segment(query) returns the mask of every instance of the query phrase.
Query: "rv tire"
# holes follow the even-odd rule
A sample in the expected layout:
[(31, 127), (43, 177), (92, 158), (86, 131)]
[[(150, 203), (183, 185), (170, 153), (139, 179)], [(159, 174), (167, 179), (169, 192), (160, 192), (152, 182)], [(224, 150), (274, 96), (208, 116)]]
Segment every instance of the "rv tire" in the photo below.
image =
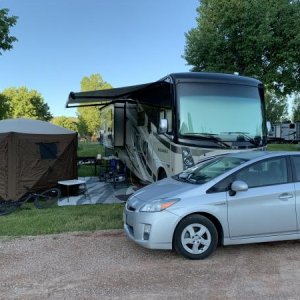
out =
[(162, 168), (161, 167), (158, 171), (158, 179), (156, 180), (161, 180), (167, 177), (167, 175), (164, 169)]

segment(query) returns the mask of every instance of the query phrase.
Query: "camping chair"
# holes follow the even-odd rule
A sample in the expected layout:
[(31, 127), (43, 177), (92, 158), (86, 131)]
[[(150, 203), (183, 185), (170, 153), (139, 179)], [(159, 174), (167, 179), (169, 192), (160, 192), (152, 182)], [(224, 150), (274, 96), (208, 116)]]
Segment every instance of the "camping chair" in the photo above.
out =
[(126, 164), (119, 159), (111, 159), (109, 162), (109, 166), (107, 172), (104, 173), (104, 181), (113, 183), (114, 189), (116, 186), (116, 184), (124, 183), (127, 184), (127, 169)]

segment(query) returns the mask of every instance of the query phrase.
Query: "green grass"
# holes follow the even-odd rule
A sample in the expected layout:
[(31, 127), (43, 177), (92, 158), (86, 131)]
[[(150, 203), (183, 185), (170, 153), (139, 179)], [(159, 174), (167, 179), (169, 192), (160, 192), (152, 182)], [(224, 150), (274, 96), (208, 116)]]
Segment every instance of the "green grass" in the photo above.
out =
[(91, 231), (111, 229), (122, 229), (122, 217), (123, 205), (119, 204), (105, 204), (89, 205), (56, 207), (45, 209), (36, 209), (31, 202), (25, 205), (10, 215), (0, 217), (0, 236), (14, 236), (39, 235), (79, 231)]
[(96, 157), (98, 153), (99, 154), (104, 155), (104, 150), (103, 146), (98, 143), (93, 143), (91, 142), (87, 143), (81, 142), (78, 144), (78, 148), (77, 155), (80, 156), (92, 156)]
[[(78, 148), (77, 155), (80, 157), (89, 156), (96, 157), (97, 155), (98, 154), (102, 154), (100, 155), (104, 156), (104, 147), (98, 143), (93, 143), (89, 142), (89, 143), (82, 142), (78, 144)], [(94, 165), (80, 165), (82, 166), (78, 166), (78, 176), (81, 177), (97, 176), (99, 173), (99, 166), (97, 166), (96, 170), (96, 174), (95, 171)]]
[(269, 144), (267, 147), (268, 150), (273, 151), (298, 151), (300, 150), (300, 146), (297, 144)]

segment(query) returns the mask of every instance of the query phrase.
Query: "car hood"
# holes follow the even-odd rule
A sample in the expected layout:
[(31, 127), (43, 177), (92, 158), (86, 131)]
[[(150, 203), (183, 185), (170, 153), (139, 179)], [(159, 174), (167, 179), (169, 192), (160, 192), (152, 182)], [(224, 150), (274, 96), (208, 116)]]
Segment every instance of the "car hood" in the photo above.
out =
[(158, 199), (180, 197), (181, 193), (189, 192), (195, 188), (199, 188), (199, 185), (195, 185), (188, 183), (180, 182), (171, 178), (166, 178), (143, 188), (134, 193), (128, 200), (128, 205), (136, 209), (143, 205), (146, 202), (151, 202)]

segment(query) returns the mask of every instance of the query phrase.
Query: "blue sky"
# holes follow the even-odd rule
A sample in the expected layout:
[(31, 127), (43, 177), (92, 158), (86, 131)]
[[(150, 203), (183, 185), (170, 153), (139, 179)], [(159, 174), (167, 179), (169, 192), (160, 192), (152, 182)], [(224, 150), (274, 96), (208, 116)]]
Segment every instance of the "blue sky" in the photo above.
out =
[(118, 87), (154, 81), (172, 72), (188, 71), (191, 67), (186, 65), (186, 61), (181, 57), (184, 51), (185, 39), (184, 33), (196, 26), (196, 9), (199, 4), (199, 0), (48, 0), (0, 0), (0, 7), (9, 9), (11, 14), (19, 17), (17, 25), (11, 29), (11, 34), (17, 37), (18, 41), (12, 50), (4, 52), (0, 58), (0, 91), (9, 87), (27, 86), (40, 92), (48, 104), (53, 115), (75, 115), (76, 109), (65, 109), (65, 102), (70, 91), (79, 91), (81, 78), (98, 73), (114, 87)]

